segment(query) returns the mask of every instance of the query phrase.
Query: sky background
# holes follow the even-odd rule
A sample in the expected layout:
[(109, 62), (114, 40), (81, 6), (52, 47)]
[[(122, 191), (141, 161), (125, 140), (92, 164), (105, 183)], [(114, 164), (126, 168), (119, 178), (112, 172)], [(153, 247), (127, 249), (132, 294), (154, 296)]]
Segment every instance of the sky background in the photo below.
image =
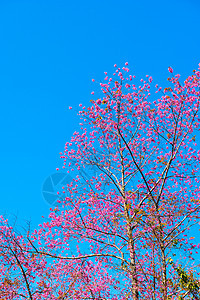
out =
[[(0, 116), (0, 164), (1, 168), (0, 179), (0, 213), (10, 216), (17, 216), (18, 220), (31, 220), (33, 224), (41, 223), (41, 216), (48, 216), (50, 205), (44, 200), (41, 191), (45, 179), (56, 171), (62, 164), (59, 154), (64, 148), (65, 142), (69, 141), (79, 122), (76, 114), (79, 102), (89, 107), (92, 92), (95, 87), (91, 80), (93, 78), (100, 80), (104, 78), (104, 71), (113, 72), (113, 65), (124, 66), (125, 61), (129, 62), (130, 74), (135, 74), (139, 79), (148, 74), (154, 78), (154, 82), (163, 85), (167, 84), (168, 67), (173, 66), (175, 73), (181, 73), (183, 80), (200, 64), (200, 4), (198, 0), (139, 1), (134, 0), (114, 1), (110, 0), (74, 1), (29, 0), (25, 1), (0, 0), (0, 99), (1, 103)], [(69, 110), (70, 105), (73, 109)]]

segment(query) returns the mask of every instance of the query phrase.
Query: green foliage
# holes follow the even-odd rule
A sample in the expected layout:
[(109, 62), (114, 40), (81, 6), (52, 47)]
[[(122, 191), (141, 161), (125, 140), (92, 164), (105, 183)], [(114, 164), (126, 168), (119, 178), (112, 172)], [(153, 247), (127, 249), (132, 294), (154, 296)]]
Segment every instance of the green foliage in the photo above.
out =
[[(196, 280), (193, 273), (188, 273), (180, 266), (176, 269), (178, 276), (179, 280), (179, 284), (180, 288), (187, 291), (195, 298), (192, 299), (199, 299), (199, 297), (198, 297), (200, 294), (199, 295), (200, 286), (199, 282)], [(183, 297), (179, 296), (179, 299), (183, 299)]]

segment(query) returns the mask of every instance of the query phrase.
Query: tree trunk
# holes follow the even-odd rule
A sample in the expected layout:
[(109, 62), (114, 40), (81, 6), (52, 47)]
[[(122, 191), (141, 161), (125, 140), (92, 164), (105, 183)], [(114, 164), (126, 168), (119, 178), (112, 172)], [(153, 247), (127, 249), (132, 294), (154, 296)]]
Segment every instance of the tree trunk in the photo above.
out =
[(130, 268), (131, 272), (132, 286), (132, 296), (133, 300), (138, 300), (139, 298), (138, 284), (137, 275), (136, 261), (135, 254), (134, 243), (132, 235), (132, 228), (131, 230), (129, 223), (128, 225), (128, 232), (129, 242), (130, 260)]

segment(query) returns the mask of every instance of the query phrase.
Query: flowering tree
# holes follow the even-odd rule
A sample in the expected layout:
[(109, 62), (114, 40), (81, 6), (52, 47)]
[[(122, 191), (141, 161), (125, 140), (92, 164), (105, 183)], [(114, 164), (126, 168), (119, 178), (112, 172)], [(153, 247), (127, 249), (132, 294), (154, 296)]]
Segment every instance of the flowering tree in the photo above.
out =
[[(116, 68), (113, 78), (109, 78), (106, 72), (104, 82), (100, 83), (102, 96), (92, 101), (92, 105), (86, 110), (84, 106), (79, 113), (81, 117), (80, 132), (75, 132), (70, 142), (66, 142), (65, 151), (61, 155), (64, 161), (64, 165), (74, 177), (73, 181), (60, 192), (59, 199), (63, 207), (52, 209), (48, 221), (41, 224), (39, 229), (22, 237), (14, 235), (7, 225), (2, 231), (3, 246), (1, 250), (2, 274), (2, 285), (8, 294), (7, 299), (14, 299), (13, 288), (18, 289), (25, 299), (160, 299), (200, 299), (197, 262), (196, 256), (199, 245), (194, 240), (194, 230), (198, 229), (200, 202), (199, 171), (200, 153), (197, 147), (196, 137), (199, 131), (200, 71), (195, 71), (181, 84), (179, 75), (175, 75), (170, 67), (169, 86), (164, 89), (156, 85), (155, 96), (150, 93), (152, 78), (148, 76), (146, 81), (142, 80), (138, 88), (134, 82), (135, 78), (129, 74), (128, 63), (123, 69)], [(20, 289), (16, 283), (12, 289), (5, 285), (5, 273), (8, 269), (13, 272), (12, 278), (21, 271)], [(9, 231), (9, 242), (7, 236), (6, 231)], [(25, 277), (22, 270), (25, 266)]]

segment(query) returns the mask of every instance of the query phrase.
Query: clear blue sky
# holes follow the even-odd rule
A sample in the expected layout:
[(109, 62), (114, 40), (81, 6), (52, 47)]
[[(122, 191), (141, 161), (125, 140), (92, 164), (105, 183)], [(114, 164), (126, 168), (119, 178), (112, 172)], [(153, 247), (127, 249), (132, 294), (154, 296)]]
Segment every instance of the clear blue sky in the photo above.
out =
[[(59, 152), (63, 150), (65, 142), (69, 140), (78, 123), (75, 112), (79, 102), (88, 105), (94, 86), (91, 81), (92, 77), (99, 80), (104, 77), (103, 71), (113, 72), (113, 64), (122, 65), (128, 60), (131, 71), (138, 77), (142, 77), (146, 74), (152, 75), (155, 83), (163, 84), (168, 75), (167, 68), (171, 65), (176, 72), (182, 74), (184, 79), (200, 63), (200, 2), (196, 0), (141, 1), (131, 0), (94, 0), (76, 1), (58, 0), (54, 1), (48, 0), (0, 0), (0, 97), (1, 101), (0, 118), (1, 150), (0, 161), (1, 170), (0, 177), (0, 212), (18, 216), (20, 220), (31, 219), (34, 224), (40, 222), (42, 215), (47, 215), (50, 207), (43, 199), (41, 192), (42, 185), (45, 179), (55, 171), (62, 163), (59, 158)], [(69, 112), (68, 106), (75, 108)]]

